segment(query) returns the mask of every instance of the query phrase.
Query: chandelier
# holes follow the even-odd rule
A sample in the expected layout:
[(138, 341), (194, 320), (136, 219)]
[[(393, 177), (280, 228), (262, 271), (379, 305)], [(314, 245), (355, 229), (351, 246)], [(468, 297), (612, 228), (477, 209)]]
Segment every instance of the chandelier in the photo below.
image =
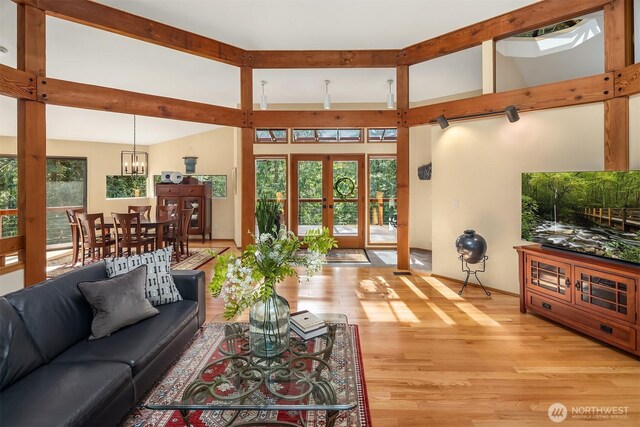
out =
[(135, 176), (140, 175), (147, 176), (148, 168), (148, 153), (137, 151), (136, 140), (136, 117), (134, 114), (133, 119), (133, 151), (121, 151), (121, 175)]

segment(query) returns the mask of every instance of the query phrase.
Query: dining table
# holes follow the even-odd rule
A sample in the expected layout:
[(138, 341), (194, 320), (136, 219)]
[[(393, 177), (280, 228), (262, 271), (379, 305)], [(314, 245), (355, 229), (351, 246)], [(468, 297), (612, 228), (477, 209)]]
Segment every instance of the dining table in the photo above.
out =
[[(156, 250), (164, 247), (164, 239), (163, 241), (165, 227), (168, 226), (177, 224), (177, 217), (159, 217), (153, 216), (149, 219), (142, 217), (140, 219), (140, 225), (143, 230), (155, 230), (156, 245), (155, 243)], [(110, 232), (114, 227), (113, 219), (111, 215), (105, 215), (104, 224), (105, 229)]]

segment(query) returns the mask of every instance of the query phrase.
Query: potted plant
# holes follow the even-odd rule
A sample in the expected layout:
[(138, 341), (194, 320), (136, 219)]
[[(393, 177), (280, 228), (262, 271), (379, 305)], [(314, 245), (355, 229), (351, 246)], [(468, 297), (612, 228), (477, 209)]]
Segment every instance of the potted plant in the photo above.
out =
[(278, 201), (267, 198), (263, 195), (256, 204), (256, 218), (258, 229), (258, 235), (265, 233), (269, 233), (279, 230), (280, 221), (281, 205)]
[[(221, 255), (218, 259), (210, 285), (210, 290), (215, 297), (221, 296), (225, 303), (224, 318), (229, 319), (250, 307), (249, 330), (250, 347), (253, 354), (260, 357), (272, 357), (285, 351), (289, 345), (289, 303), (276, 293), (276, 285), (287, 277), (293, 276), (300, 277), (294, 267), (300, 266), (306, 268), (305, 275), (309, 278), (320, 270), (329, 249), (337, 246), (335, 240), (331, 237), (327, 228), (310, 230), (302, 240), (284, 226), (254, 237), (255, 243), (249, 246), (238, 256), (234, 254)], [(305, 254), (298, 252), (303, 244), (308, 248)]]

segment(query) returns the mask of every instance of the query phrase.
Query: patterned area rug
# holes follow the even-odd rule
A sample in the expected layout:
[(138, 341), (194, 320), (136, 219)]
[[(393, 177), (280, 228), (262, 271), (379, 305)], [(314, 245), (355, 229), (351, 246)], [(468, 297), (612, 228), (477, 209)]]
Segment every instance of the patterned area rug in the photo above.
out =
[[(370, 261), (366, 252), (364, 249), (344, 249), (338, 248), (336, 249), (332, 249), (327, 253), (326, 258), (327, 263), (331, 264), (334, 263), (365, 264), (370, 264)], [(300, 250), (297, 254), (304, 256), (307, 250)]]
[[(238, 327), (238, 324), (220, 323), (212, 323), (205, 326), (198, 332), (190, 345), (164, 376), (139, 403), (139, 408), (134, 410), (125, 420), (122, 427), (184, 427), (185, 423), (179, 410), (150, 410), (141, 406), (149, 403), (165, 405), (181, 401), (184, 391), (206, 367), (203, 375), (207, 375), (207, 381), (217, 381), (227, 377), (227, 371), (213, 372), (218, 365), (210, 365), (212, 360), (217, 360), (228, 353), (229, 340), (225, 338), (225, 327)], [(349, 411), (341, 411), (335, 420), (335, 427), (370, 427), (371, 423), (359, 339), (358, 327), (354, 324), (337, 329), (343, 332), (336, 333), (331, 353), (333, 382), (344, 385), (335, 391), (340, 395), (352, 396), (359, 406)], [(189, 425), (195, 427), (213, 427), (226, 426), (230, 420), (233, 425), (248, 426), (283, 425), (290, 426), (325, 427), (328, 421), (326, 411), (243, 411), (195, 410), (189, 416)], [(344, 352), (339, 350), (349, 343), (354, 346), (355, 364), (344, 362)], [(221, 381), (216, 389), (218, 393), (233, 392), (235, 383), (230, 378), (230, 382)], [(312, 352), (319, 349), (312, 346)], [(261, 391), (255, 396), (263, 396)]]
[[(171, 269), (176, 270), (193, 270), (208, 262), (215, 257), (229, 249), (228, 247), (217, 247), (213, 248), (196, 248), (190, 249), (191, 255), (177, 263), (172, 258)], [(77, 269), (81, 268), (80, 262), (74, 266), (70, 266), (71, 260), (71, 253), (60, 256), (48, 260), (47, 267), (47, 278), (53, 278)]]

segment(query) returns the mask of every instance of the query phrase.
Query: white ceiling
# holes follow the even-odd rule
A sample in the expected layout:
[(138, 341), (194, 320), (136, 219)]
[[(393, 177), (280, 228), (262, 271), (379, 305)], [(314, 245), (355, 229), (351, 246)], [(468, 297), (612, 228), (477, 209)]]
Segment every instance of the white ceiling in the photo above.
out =
[[(99, 0), (102, 3), (247, 49), (370, 49), (401, 48), (535, 2), (535, 0), (175, 0)], [(47, 18), (47, 74), (52, 77), (233, 107), (239, 103), (239, 70), (235, 67), (53, 18)], [(333, 103), (361, 103), (384, 102), (388, 91), (387, 79), (396, 77), (394, 69), (256, 70), (254, 74), (254, 101), (259, 103), (261, 79), (268, 82), (265, 91), (270, 103), (318, 103), (322, 101), (325, 78), (332, 81), (329, 89)], [(411, 67), (411, 101), (417, 101), (477, 90), (481, 87), (480, 54), (477, 48)], [(49, 121), (47, 132), (49, 138), (131, 143), (131, 118), (125, 115), (49, 106), (47, 110)], [(146, 144), (164, 141), (214, 128), (210, 125), (140, 117), (138, 140)], [(0, 62), (15, 67), (15, 3), (2, 0), (0, 4), (0, 44), (9, 48), (9, 55), (0, 55)], [(0, 135), (15, 135), (15, 101), (0, 97)]]

